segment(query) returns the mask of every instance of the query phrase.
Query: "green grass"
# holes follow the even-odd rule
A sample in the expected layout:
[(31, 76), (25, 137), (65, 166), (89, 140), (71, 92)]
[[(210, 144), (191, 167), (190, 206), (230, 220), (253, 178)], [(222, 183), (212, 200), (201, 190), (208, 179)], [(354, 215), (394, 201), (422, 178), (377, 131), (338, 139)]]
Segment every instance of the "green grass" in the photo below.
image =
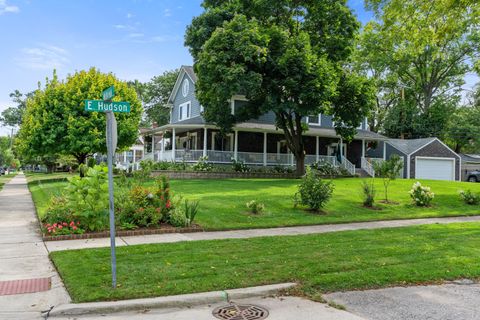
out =
[(301, 283), (301, 293), (313, 298), (324, 292), (433, 282), (458, 278), (480, 278), (480, 223), (461, 223), (445, 225), (432, 225), (387, 229), (353, 231), (311, 235), (187, 242), (121, 247), (117, 248), (118, 278), (119, 288), (111, 289), (110, 258), (109, 248), (54, 252), (50, 254), (74, 302), (124, 299), (170, 295), (245, 287), (294, 281)]
[(0, 190), (2, 190), (3, 186), (11, 180), (16, 174), (17, 173), (12, 173), (10, 174), (4, 175), (0, 175)]
[[(356, 178), (334, 179), (335, 189), (332, 198), (325, 209), (326, 214), (315, 214), (302, 209), (293, 207), (293, 196), (296, 191), (299, 180), (275, 179), (189, 180), (171, 180), (171, 187), (174, 194), (180, 194), (189, 199), (195, 199), (200, 201), (199, 212), (195, 221), (208, 230), (259, 228), (368, 221), (383, 220), (416, 218), (476, 215), (480, 213), (479, 207), (466, 205), (460, 200), (459, 191), (469, 189), (476, 192), (480, 192), (480, 184), (440, 181), (422, 181), (423, 184), (430, 186), (435, 194), (435, 198), (431, 207), (423, 208), (412, 205), (408, 192), (415, 180), (407, 180), (401, 179), (392, 181), (388, 197), (400, 204), (377, 204), (381, 210), (375, 210), (364, 208), (361, 204), (361, 179)], [(59, 194), (64, 186), (64, 182), (43, 182), (29, 185), (39, 214), (43, 215), (48, 204), (48, 200), (52, 195)], [(265, 212), (260, 215), (252, 215), (248, 213), (245, 204), (251, 200), (256, 200), (265, 204)], [(376, 179), (377, 199), (381, 199), (383, 195), (383, 187), (381, 179)]]

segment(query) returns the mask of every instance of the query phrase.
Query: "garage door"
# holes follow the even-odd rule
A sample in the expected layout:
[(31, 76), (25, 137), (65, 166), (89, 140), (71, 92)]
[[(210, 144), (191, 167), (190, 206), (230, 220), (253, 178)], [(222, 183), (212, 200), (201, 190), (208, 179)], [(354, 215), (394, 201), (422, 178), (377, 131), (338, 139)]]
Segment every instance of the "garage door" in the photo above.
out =
[(416, 163), (415, 178), (420, 179), (445, 180), (455, 180), (455, 173), (454, 168), (455, 164), (454, 159), (439, 159), (435, 158), (429, 159), (416, 157)]

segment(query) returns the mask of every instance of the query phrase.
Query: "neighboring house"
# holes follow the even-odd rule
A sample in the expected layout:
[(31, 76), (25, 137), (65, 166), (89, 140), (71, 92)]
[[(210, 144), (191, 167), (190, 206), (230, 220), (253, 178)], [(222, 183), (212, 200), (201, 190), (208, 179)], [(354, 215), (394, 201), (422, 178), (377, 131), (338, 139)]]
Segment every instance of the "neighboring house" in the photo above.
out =
[(398, 139), (388, 139), (385, 152), (385, 158), (388, 159), (394, 154), (396, 154), (403, 158), (404, 164), (403, 177), (408, 178), (423, 179), (460, 181), (461, 177), (461, 159), (459, 155), (452, 150), (437, 138), (425, 138), (421, 139), (412, 139), (408, 140)]
[[(144, 159), (152, 159), (152, 155), (151, 150), (155, 149), (159, 150), (161, 145), (162, 135), (160, 134), (151, 135), (147, 134), (152, 130), (149, 128), (139, 128), (139, 135), (134, 145), (131, 146), (128, 150), (121, 152), (116, 153), (115, 158), (115, 163), (118, 168), (127, 169), (132, 165), (134, 165), (138, 163)], [(146, 139), (146, 135), (150, 137), (150, 139)]]
[(468, 177), (467, 174), (468, 172), (475, 171), (475, 170), (480, 171), (480, 154), (460, 154), (460, 156), (462, 160), (461, 166), (462, 176), (462, 181), (466, 181)]
[[(233, 126), (233, 133), (221, 138), (219, 128), (205, 121), (202, 115), (203, 108), (195, 96), (195, 83), (197, 79), (192, 67), (182, 66), (173, 90), (169, 98), (170, 110), (170, 123), (160, 127), (151, 129), (151, 133), (155, 132), (164, 134), (169, 137), (169, 142), (161, 145), (161, 148), (154, 151), (156, 160), (193, 162), (204, 156), (208, 156), (208, 161), (215, 163), (230, 163), (233, 158), (250, 165), (294, 165), (295, 161), (293, 156), (288, 150), (283, 132), (276, 127), (273, 111), (256, 118)], [(321, 114), (305, 118), (310, 126), (304, 137), (306, 152), (305, 164), (309, 164), (321, 160), (343, 166), (354, 174), (356, 169), (368, 166), (367, 152), (370, 145), (383, 145), (387, 138), (379, 134), (369, 131), (366, 119), (360, 123), (353, 141), (345, 144), (340, 137), (336, 134), (331, 116)], [(232, 114), (246, 102), (245, 96), (233, 96), (229, 103)]]

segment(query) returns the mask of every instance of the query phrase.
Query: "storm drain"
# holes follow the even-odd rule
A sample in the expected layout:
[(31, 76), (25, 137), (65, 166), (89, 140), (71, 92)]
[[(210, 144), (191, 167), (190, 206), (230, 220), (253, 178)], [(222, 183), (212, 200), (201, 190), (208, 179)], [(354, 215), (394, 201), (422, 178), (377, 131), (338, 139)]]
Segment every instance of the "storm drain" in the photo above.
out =
[(242, 305), (230, 304), (230, 305), (218, 307), (213, 312), (213, 316), (219, 319), (228, 320), (259, 320), (266, 319), (269, 315), (268, 311), (264, 308), (259, 306), (253, 305)]

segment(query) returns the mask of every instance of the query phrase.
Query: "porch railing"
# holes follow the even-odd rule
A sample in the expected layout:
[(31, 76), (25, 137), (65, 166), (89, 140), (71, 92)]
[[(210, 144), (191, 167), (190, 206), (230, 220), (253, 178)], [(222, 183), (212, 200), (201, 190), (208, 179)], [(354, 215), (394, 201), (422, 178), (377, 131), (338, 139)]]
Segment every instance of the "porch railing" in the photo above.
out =
[(368, 158), (362, 157), (361, 160), (361, 167), (369, 176), (374, 177), (375, 177), (375, 171), (373, 165), (366, 159)]
[(355, 165), (348, 161), (346, 157), (342, 156), (342, 160), (340, 166), (346, 170), (352, 175), (355, 175)]

